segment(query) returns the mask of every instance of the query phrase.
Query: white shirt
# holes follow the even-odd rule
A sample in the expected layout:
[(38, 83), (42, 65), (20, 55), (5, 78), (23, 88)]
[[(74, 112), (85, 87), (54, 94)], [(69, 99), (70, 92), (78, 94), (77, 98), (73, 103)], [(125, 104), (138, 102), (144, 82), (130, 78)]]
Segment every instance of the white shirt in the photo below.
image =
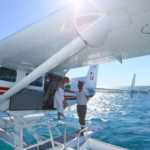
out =
[(74, 91), (75, 94), (76, 92), (77, 96), (77, 104), (80, 105), (86, 105), (87, 104), (87, 100), (86, 96), (88, 96), (89, 95), (87, 91), (83, 89), (80, 93), (79, 90)]

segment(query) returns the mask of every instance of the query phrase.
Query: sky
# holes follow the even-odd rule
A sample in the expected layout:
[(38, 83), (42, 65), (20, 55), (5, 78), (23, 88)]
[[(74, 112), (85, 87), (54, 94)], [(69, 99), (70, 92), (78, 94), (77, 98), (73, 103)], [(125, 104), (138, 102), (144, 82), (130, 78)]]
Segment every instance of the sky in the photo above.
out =
[[(51, 12), (53, 6), (56, 6), (59, 0), (12, 0), (14, 1), (7, 0), (1, 0), (0, 9), (0, 40), (1, 40), (14, 33), (47, 15)], [(136, 85), (150, 86), (150, 55), (146, 56), (135, 58), (124, 60), (123, 61), (123, 65), (118, 62), (111, 62), (99, 65), (98, 78), (97, 82), (97, 86), (130, 86), (133, 76), (134, 73), (136, 73)], [(84, 67), (77, 69), (73, 69), (68, 72), (67, 75), (71, 78), (83, 76), (86, 76), (87, 72), (88, 72), (89, 66), (85, 67)]]
[[(108, 86), (106, 87), (113, 86), (130, 86), (133, 78), (134, 73), (136, 73), (136, 80), (135, 85), (140, 86), (150, 86), (150, 55), (147, 56), (145, 56), (129, 59), (125, 60), (124, 59), (122, 64), (121, 65), (118, 61), (105, 63), (103, 64), (99, 64), (97, 86)], [(88, 71), (89, 67), (84, 67), (77, 69), (73, 69), (68, 72), (67, 75), (68, 76), (73, 78), (82, 76), (86, 76), (86, 75)]]

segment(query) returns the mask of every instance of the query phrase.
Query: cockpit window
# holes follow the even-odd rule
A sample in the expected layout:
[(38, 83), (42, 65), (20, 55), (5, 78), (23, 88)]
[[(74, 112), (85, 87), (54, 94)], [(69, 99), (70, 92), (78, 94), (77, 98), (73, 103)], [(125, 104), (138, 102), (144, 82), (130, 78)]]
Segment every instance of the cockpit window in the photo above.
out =
[[(40, 77), (29, 84), (30, 85), (40, 87), (44, 86), (43, 85), (43, 77), (42, 76)], [(30, 73), (25, 74), (28, 75)]]
[(11, 82), (16, 82), (17, 75), (17, 71), (12, 69), (4, 68), (6, 67), (1, 67), (0, 70), (0, 80)]

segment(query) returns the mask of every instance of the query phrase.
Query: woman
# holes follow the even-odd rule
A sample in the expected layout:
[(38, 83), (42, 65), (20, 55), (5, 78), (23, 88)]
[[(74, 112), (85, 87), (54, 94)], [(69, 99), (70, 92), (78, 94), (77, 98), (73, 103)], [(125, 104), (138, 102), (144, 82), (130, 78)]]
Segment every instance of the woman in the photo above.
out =
[(67, 106), (68, 105), (64, 97), (64, 89), (63, 91), (64, 87), (64, 83), (66, 85), (70, 83), (70, 79), (68, 77), (64, 77), (63, 80), (58, 83), (55, 88), (56, 92), (54, 98), (54, 107), (57, 109), (58, 113), (58, 120), (61, 120), (60, 116), (63, 116), (64, 118), (64, 110)]

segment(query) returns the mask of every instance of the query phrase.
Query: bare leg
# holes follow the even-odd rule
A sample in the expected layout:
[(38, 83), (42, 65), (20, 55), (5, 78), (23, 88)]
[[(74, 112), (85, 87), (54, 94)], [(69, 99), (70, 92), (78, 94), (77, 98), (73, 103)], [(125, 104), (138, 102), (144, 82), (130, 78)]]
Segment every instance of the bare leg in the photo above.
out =
[(58, 120), (63, 120), (59, 117), (61, 116), (65, 118), (67, 118), (63, 115), (65, 114), (60, 113), (59, 111), (58, 114)]
[[(86, 126), (85, 125), (85, 119), (79, 118), (80, 125)], [(85, 127), (81, 127), (81, 130), (85, 129), (83, 128)], [(82, 131), (81, 135), (83, 136), (84, 135)]]
[(61, 120), (60, 115), (62, 114), (58, 112), (58, 120)]
[[(85, 126), (85, 119), (79, 118), (80, 125), (81, 125)], [(83, 127), (81, 127), (81, 130), (85, 128)]]
[(66, 100), (63, 101), (64, 106), (64, 110), (67, 106), (68, 104), (66, 101)]
[(65, 114), (60, 113), (61, 116), (65, 118), (67, 118), (63, 115)]

